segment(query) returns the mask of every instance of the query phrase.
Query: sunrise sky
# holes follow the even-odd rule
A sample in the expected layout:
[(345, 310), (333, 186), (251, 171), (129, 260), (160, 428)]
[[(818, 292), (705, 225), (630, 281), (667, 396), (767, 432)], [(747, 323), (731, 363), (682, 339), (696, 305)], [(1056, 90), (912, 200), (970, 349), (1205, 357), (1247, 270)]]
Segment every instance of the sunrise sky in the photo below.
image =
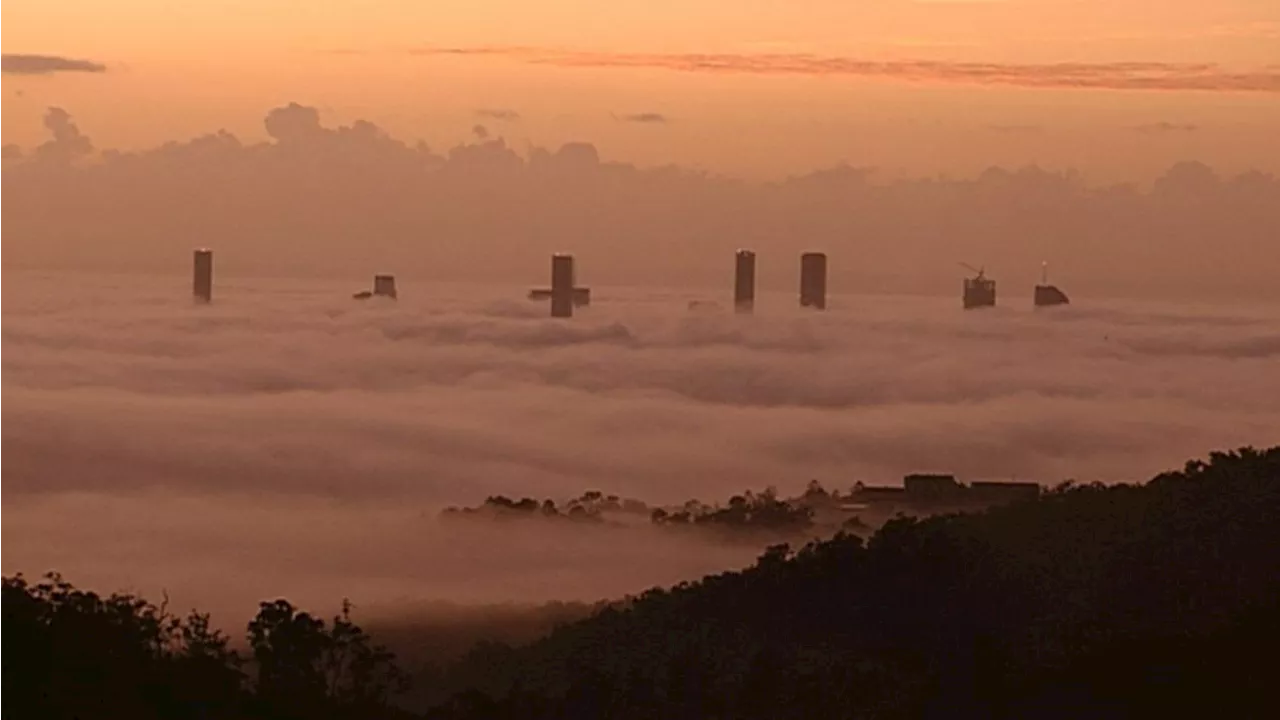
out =
[[(457, 529), (435, 521), (443, 507), (476, 505), (493, 494), (565, 501), (592, 489), (650, 503), (717, 502), (768, 487), (794, 498), (815, 478), (830, 489), (899, 484), (908, 472), (953, 473), (962, 481), (1134, 482), (1218, 450), (1275, 445), (1280, 414), (1280, 0), (2, 0), (3, 340), (4, 574), (58, 571), (86, 590), (139, 592), (174, 609), (201, 608), (236, 639), (261, 599), (284, 598), (323, 617), (349, 596), (361, 611), (435, 598), (465, 603), (611, 599), (752, 563), (757, 545), (709, 543), (647, 522)], [(549, 288), (552, 253), (574, 256), (574, 285), (590, 288), (590, 304), (561, 319), (530, 289)], [(871, 675), (837, 664), (779, 677), (898, 683), (893, 668), (936, 667), (955, 644), (938, 655), (895, 655)], [(798, 303), (802, 253), (829, 256), (823, 312)], [(735, 252), (756, 251), (756, 302), (734, 307)], [(999, 284), (998, 306), (968, 313), (962, 291), (976, 269)], [(213, 296), (193, 303), (193, 249), (214, 251)], [(770, 663), (801, 656), (772, 635), (732, 640)], [(1046, 695), (998, 675), (984, 685), (1009, 691), (1008, 707)], [(1049, 281), (1070, 297), (1067, 306), (1036, 307), (1036, 287)], [(431, 665), (431, 692), (440, 678), (472, 677), (470, 665)], [(1068, 565), (1078, 578), (1111, 578), (1119, 564)], [(380, 274), (396, 276), (397, 299), (367, 296)], [(1010, 634), (979, 612), (970, 626)], [(676, 672), (661, 668), (626, 687)], [(1094, 619), (1088, 606), (1061, 616)]]
[[(674, 162), (735, 174), (769, 177), (845, 162), (907, 173), (970, 172), (992, 164), (1038, 163), (1051, 167), (1077, 167), (1102, 180), (1149, 178), (1174, 161), (1195, 157), (1227, 171), (1280, 167), (1280, 4), (1272, 0), (1096, 0), (618, 0), (319, 0), (210, 0), (180, 4), (162, 0), (8, 0), (3, 4), (4, 142), (31, 145), (45, 139), (40, 117), (51, 104), (67, 108), (98, 147), (140, 148), (225, 128), (248, 140), (262, 139), (264, 111), (292, 100), (319, 107), (328, 123), (367, 118), (399, 137), (446, 148), (466, 139), (479, 121), (517, 146), (589, 139), (607, 156), (647, 164)], [(42, 55), (101, 64), (102, 72), (20, 66), (19, 55)]]

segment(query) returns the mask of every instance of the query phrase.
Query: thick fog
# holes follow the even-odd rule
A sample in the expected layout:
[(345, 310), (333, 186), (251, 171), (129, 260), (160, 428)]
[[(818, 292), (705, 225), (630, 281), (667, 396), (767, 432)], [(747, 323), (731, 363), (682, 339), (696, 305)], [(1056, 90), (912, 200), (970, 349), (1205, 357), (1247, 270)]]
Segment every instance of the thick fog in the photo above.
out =
[(993, 311), (963, 312), (957, 298), (833, 294), (827, 313), (801, 312), (792, 293), (762, 294), (753, 317), (727, 313), (727, 287), (716, 293), (617, 288), (591, 283), (591, 266), (583, 260), (578, 277), (593, 288), (593, 304), (568, 322), (548, 319), (546, 305), (523, 299), (527, 286), (444, 284), (402, 272), (399, 302), (351, 300), (372, 278), (354, 270), (347, 281), (260, 279), (218, 266), (213, 305), (191, 304), (188, 254), (167, 275), (5, 272), (3, 313), (4, 572), (58, 570), (97, 588), (133, 587), (240, 620), (261, 598), (280, 596), (326, 608), (345, 595), (362, 604), (428, 598), (481, 601), (603, 598), (746, 563), (756, 551), (691, 544), (651, 530), (440, 526), (435, 515), (445, 504), (476, 504), (494, 493), (565, 500), (591, 488), (660, 504), (696, 497), (709, 501), (772, 484), (788, 495), (816, 477), (829, 487), (897, 483), (907, 471), (954, 472), (962, 479), (1137, 481), (1215, 449), (1275, 443), (1280, 431), (1280, 318), (1274, 307), (1170, 305), (1077, 298), (1076, 305), (1038, 312), (1012, 288)]
[[(1145, 184), (1101, 186), (1071, 169), (992, 168), (975, 177), (900, 178), (872, 168), (844, 164), (774, 183), (746, 182), (676, 166), (642, 167), (608, 160), (588, 141), (546, 148), (527, 144), (517, 109), (481, 109), (471, 142), (442, 150), (401, 142), (369, 122), (326, 128), (319, 109), (290, 103), (265, 114), (266, 143), (247, 143), (223, 131), (134, 153), (100, 148), (67, 110), (54, 108), (44, 117), (50, 140), (35, 147), (4, 146), (5, 267), (163, 272), (199, 244), (221, 250), (221, 267), (259, 275), (315, 277), (387, 270), (438, 280), (522, 282), (554, 251), (574, 251), (590, 268), (597, 284), (715, 287), (726, 275), (726, 257), (740, 246), (761, 252), (761, 284), (776, 291), (791, 287), (794, 272), (788, 260), (807, 249), (825, 250), (832, 255), (832, 287), (863, 291), (933, 293), (955, 287), (958, 260), (984, 266), (1007, 286), (1029, 288), (1047, 259), (1059, 278), (1087, 295), (1179, 299), (1280, 297), (1274, 278), (1280, 271), (1280, 180), (1263, 172), (1224, 175), (1190, 157)], [(1194, 134), (1194, 127), (1165, 120), (1123, 130), (1138, 138)], [(656, 132), (679, 120), (654, 111), (615, 115), (619, 122), (646, 123)], [(1260, 167), (1272, 167), (1276, 146), (1258, 147)]]

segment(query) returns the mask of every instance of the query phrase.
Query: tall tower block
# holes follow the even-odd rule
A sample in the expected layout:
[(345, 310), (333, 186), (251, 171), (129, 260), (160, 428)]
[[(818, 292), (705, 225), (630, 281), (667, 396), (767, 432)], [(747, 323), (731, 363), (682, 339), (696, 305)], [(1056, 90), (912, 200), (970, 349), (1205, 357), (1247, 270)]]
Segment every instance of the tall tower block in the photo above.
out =
[(567, 318), (573, 315), (575, 281), (574, 260), (573, 255), (558, 253), (552, 256), (551, 275), (551, 316)]
[(374, 276), (374, 282), (373, 295), (387, 297), (393, 299), (397, 298), (396, 282), (394, 275), (384, 274), (378, 274)]
[(194, 251), (193, 260), (193, 296), (196, 302), (206, 303), (211, 302), (212, 293), (213, 254), (210, 249), (201, 248)]
[(742, 249), (737, 251), (735, 259), (734, 305), (736, 312), (753, 312), (755, 292), (755, 276), (756, 256), (754, 251)]
[(806, 252), (801, 255), (800, 282), (800, 307), (811, 307), (822, 310), (826, 308), (827, 257), (824, 253), (814, 252)]
[(1034, 307), (1038, 308), (1069, 304), (1069, 297), (1057, 287), (1048, 283), (1047, 274), (1047, 262), (1042, 264), (1042, 282), (1034, 287)]

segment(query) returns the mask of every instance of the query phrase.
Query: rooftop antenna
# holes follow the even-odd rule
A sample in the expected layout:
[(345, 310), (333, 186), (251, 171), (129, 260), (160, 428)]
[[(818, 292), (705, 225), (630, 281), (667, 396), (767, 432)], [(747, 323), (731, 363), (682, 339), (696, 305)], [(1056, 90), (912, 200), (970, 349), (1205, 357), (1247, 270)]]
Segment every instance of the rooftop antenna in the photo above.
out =
[(976, 273), (980, 277), (984, 277), (984, 268), (977, 268), (967, 263), (961, 262), (959, 264), (964, 267)]
[(1070, 300), (1064, 292), (1055, 286), (1049, 284), (1048, 277), (1048, 262), (1043, 260), (1041, 283), (1035, 287), (1033, 303), (1035, 307), (1044, 307), (1069, 304)]

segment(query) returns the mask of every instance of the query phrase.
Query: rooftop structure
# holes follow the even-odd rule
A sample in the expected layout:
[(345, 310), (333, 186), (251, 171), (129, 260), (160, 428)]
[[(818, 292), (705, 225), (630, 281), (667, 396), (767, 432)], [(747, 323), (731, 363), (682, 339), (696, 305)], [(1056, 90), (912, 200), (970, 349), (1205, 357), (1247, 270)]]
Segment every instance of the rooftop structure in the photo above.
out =
[(361, 291), (353, 294), (353, 299), (369, 299), (373, 297), (386, 297), (394, 300), (398, 298), (395, 276), (387, 274), (376, 274), (374, 277), (374, 285), (372, 290)]
[[(572, 302), (575, 307), (589, 306), (591, 298), (591, 289), (588, 287), (580, 287), (576, 286), (573, 289)], [(551, 300), (553, 293), (551, 288), (534, 288), (529, 290), (528, 295), (528, 299), (538, 301)]]
[(941, 499), (955, 496), (963, 489), (953, 475), (933, 474), (911, 474), (904, 477), (904, 487), (907, 493), (914, 498), (929, 499)]
[(847, 501), (883, 511), (893, 512), (917, 510), (931, 512), (980, 509), (1038, 497), (1042, 486), (1033, 482), (976, 481), (968, 484), (959, 483), (953, 474), (911, 474), (904, 477), (903, 486), (856, 486)]
[(968, 309), (987, 307), (992, 307), (996, 305), (996, 285), (995, 281), (985, 276), (985, 270), (962, 263), (963, 266), (975, 272), (976, 276), (964, 279), (963, 308)]

